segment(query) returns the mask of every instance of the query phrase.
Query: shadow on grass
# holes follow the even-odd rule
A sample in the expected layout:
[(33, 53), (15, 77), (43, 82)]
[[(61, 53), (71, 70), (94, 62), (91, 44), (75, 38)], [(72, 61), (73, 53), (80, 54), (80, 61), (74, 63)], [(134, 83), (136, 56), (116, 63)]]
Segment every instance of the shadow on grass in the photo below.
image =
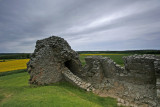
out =
[(65, 90), (70, 92), (75, 95), (80, 97), (82, 99), (87, 100), (91, 102), (93, 102), (101, 106), (105, 106), (104, 107), (107, 105), (109, 107), (117, 107), (117, 102), (115, 98), (107, 97), (101, 97), (96, 95), (91, 92), (88, 92), (83, 89), (82, 89), (67, 82), (58, 82), (60, 83), (56, 83), (51, 86), (57, 86), (62, 88), (65, 89)]
[(5, 98), (4, 95), (0, 95), (0, 102)]
[(27, 72), (27, 70), (26, 69), (22, 69), (20, 70), (8, 71), (4, 72), (0, 72), (0, 77), (3, 76), (15, 74), (20, 73)]

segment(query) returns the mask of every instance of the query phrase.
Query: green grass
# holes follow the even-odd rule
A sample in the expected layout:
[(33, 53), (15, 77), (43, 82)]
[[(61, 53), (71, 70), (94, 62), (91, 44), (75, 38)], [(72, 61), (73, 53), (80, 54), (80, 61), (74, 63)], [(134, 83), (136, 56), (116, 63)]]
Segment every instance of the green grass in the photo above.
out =
[[(106, 57), (110, 57), (113, 61), (122, 66), (124, 66), (124, 63), (122, 57), (124, 56), (128, 56), (129, 54), (113, 55), (115, 54), (111, 55), (102, 55), (100, 56)], [(80, 60), (83, 66), (86, 64), (85, 59), (85, 57), (88, 57), (85, 55), (79, 55)]]
[(109, 97), (105, 98), (97, 96), (90, 92), (87, 92), (66, 82), (62, 82), (54, 84), (50, 86), (33, 86), (28, 84), (29, 75), (25, 72), (21, 73), (19, 73), (0, 77), (0, 107), (117, 107), (117, 101), (114, 99)]
[(3, 98), (4, 100), (4, 95), (0, 95), (0, 102), (1, 102)]
[[(109, 97), (105, 98), (97, 96), (90, 92), (87, 92), (66, 82), (62, 82), (58, 83), (48, 86), (37, 86), (29, 85), (28, 82), (29, 76), (26, 71), (27, 70), (15, 70), (17, 71), (12, 71), (8, 72), (0, 73), (0, 107), (47, 107), (76, 107), (117, 107), (117, 101), (114, 99)], [(121, 55), (102, 55), (108, 57), (109, 57), (117, 63), (123, 66), (123, 62), (122, 57), (127, 55), (129, 54), (123, 55), (125, 54)], [(80, 55), (80, 59), (83, 65), (85, 65), (85, 56)]]

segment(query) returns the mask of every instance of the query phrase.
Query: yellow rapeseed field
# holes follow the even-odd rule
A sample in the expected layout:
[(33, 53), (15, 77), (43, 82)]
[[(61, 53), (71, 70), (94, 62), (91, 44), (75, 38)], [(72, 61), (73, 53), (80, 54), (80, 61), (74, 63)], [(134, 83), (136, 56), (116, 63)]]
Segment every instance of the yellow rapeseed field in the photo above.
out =
[(26, 63), (30, 60), (28, 59), (19, 59), (17, 60), (9, 60), (4, 62), (0, 62), (0, 72), (3, 72), (15, 70), (26, 69), (27, 65), (26, 67)]

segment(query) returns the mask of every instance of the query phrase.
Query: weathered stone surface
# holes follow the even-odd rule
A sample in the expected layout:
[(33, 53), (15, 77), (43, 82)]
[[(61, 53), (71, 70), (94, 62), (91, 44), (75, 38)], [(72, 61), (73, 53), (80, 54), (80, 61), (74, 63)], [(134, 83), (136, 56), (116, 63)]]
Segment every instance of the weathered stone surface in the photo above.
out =
[(36, 48), (30, 59), (29, 63), (27, 64), (27, 68), (30, 75), (30, 81), (29, 79), (30, 84), (33, 84), (42, 85), (54, 83), (62, 80), (63, 78), (62, 74), (63, 70), (66, 70), (63, 68), (67, 68), (72, 72), (77, 75), (83, 71), (81, 71), (82, 67), (79, 58), (78, 54), (73, 50), (71, 48), (67, 42), (62, 38), (54, 36), (41, 40), (38, 40), (36, 43)]
[(134, 56), (124, 57), (123, 56), (126, 71), (128, 72), (128, 77), (131, 79), (127, 82), (132, 82), (138, 84), (155, 84), (156, 80), (155, 73), (154, 69), (155, 70), (154, 66), (155, 56), (151, 55), (132, 55)]
[(90, 56), (86, 58), (85, 59), (85, 60), (87, 64), (84, 69), (85, 73), (84, 75), (85, 75), (87, 81), (88, 81), (94, 85), (94, 87), (98, 87), (98, 86), (102, 81), (104, 77), (104, 76), (101, 64), (100, 62), (101, 58), (104, 58), (100, 56)]
[(159, 58), (158, 56), (159, 59), (155, 59), (157, 60), (154, 62), (155, 69), (156, 81), (157, 97), (159, 101), (160, 104), (160, 56)]
[(66, 69), (62, 71), (62, 73), (65, 78), (65, 80), (66, 80), (71, 83), (81, 88), (86, 90), (87, 91), (94, 91), (95, 90), (91, 84), (91, 83), (86, 82), (82, 80), (82, 79), (75, 75), (71, 72), (70, 71), (69, 69), (65, 68)]
[(124, 68), (118, 65), (112, 60), (110, 58), (97, 56), (90, 56), (85, 58), (87, 64), (84, 69), (86, 77), (85, 76), (86, 81), (88, 81), (96, 88), (95, 93), (102, 96), (109, 96), (123, 99), (123, 102), (119, 102), (123, 105), (128, 106), (128, 105), (133, 106), (139, 106), (143, 107), (146, 106), (146, 107), (150, 106), (157, 107), (160, 100), (158, 100), (160, 94), (159, 79), (160, 78), (159, 73), (160, 63), (156, 56), (152, 55), (135, 55), (131, 56), (127, 56), (123, 58), (124, 60), (125, 67)]

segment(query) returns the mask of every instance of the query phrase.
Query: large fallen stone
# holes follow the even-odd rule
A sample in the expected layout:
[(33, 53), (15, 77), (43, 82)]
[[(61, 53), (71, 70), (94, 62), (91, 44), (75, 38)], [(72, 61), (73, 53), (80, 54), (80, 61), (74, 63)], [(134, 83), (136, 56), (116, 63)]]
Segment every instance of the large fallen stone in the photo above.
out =
[(78, 54), (73, 50), (71, 48), (67, 42), (62, 38), (54, 36), (41, 40), (38, 40), (36, 43), (36, 48), (34, 52), (31, 56), (31, 58), (28, 64), (27, 65), (27, 69), (30, 75), (29, 83), (32, 84), (42, 85), (54, 83), (59, 81), (63, 80), (63, 76), (62, 73), (65, 68), (68, 68), (70, 72), (77, 75), (78, 76), (82, 71), (82, 67), (79, 58)]

